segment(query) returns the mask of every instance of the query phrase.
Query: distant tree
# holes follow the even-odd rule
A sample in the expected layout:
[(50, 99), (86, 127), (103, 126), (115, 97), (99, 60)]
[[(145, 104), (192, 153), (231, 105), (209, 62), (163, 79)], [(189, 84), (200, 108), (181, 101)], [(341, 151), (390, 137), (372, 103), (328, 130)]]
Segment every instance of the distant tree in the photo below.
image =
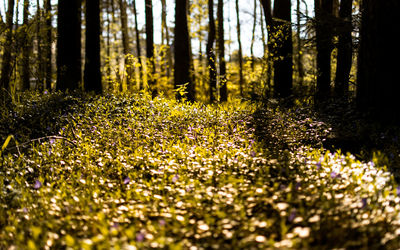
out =
[(13, 29), (13, 24), (14, 4), (14, 0), (8, 0), (8, 8), (6, 12), (6, 25), (5, 44), (4, 42), (2, 61), (1, 67), (0, 90), (0, 101), (3, 103), (9, 103), (11, 99), (10, 84), (10, 79), (12, 71), (12, 59)]
[(301, 33), (301, 15), (300, 4), (300, 0), (296, 0), (296, 26), (297, 32), (296, 30), (297, 49), (297, 53), (296, 62), (298, 74), (298, 82), (300, 86), (303, 85), (304, 77), (305, 76), (303, 64), (303, 43), (300, 35)]
[(322, 101), (329, 97), (331, 88), (331, 54), (333, 47), (333, 4), (333, 0), (315, 0), (314, 4), (315, 10), (315, 25), (316, 37), (317, 59), (317, 77), (316, 100), (317, 105), (321, 100)]
[(188, 8), (187, 0), (175, 0), (175, 28), (174, 51), (174, 58), (175, 62), (174, 69), (174, 85), (175, 89), (177, 89), (186, 83), (186, 96), (181, 96), (179, 92), (177, 94), (178, 99), (185, 97), (190, 101), (195, 101), (195, 96), (192, 79), (190, 73), (190, 50), (189, 39), (188, 22), (187, 18), (188, 14), (187, 6)]
[[(131, 56), (130, 45), (130, 39), (128, 29), (128, 28), (127, 5), (126, 0), (119, 0), (120, 14), (121, 24), (122, 40), (124, 59), (124, 65), (127, 79), (126, 84), (131, 88), (134, 81), (134, 70)], [(120, 90), (122, 91), (122, 83), (120, 86)]]
[(378, 0), (363, 0), (361, 6), (362, 19), (361, 21), (360, 40), (358, 58), (358, 70), (357, 103), (360, 110), (370, 112), (383, 121), (393, 121), (400, 122), (400, 116), (397, 114), (400, 107), (400, 99), (398, 96), (400, 92), (400, 87), (398, 77), (400, 51), (398, 48), (398, 38), (400, 34), (400, 29), (396, 28), (400, 26), (400, 20), (398, 17), (398, 11), (400, 8), (400, 1), (396, 0), (388, 0), (384, 1)]
[(58, 0), (58, 7), (57, 30), (57, 89), (62, 91), (69, 90), (76, 90), (81, 88), (82, 75), (81, 70), (82, 63), (81, 62), (81, 0)]
[(86, 35), (85, 58), (84, 79), (84, 83), (85, 91), (93, 91), (98, 94), (102, 93), (102, 85), (100, 67), (101, 66), (100, 59), (100, 4), (99, 0), (86, 0), (86, 13), (85, 17), (86, 23)]
[(52, 44), (53, 38), (52, 29), (53, 31), (52, 22), (52, 15), (51, 10), (52, 6), (51, 4), (51, 0), (45, 0), (45, 25), (46, 29), (45, 42), (45, 53), (44, 51), (45, 57), (45, 89), (51, 89), (52, 77), (53, 70), (52, 69)]
[(271, 10), (271, 0), (261, 0), (268, 32), (268, 48), (270, 53), (269, 60), (273, 59), (274, 75), (274, 91), (276, 96), (287, 97), (291, 95), (292, 91), (293, 68), (292, 55), (293, 51), (291, 21), (291, 0), (275, 0), (273, 16)]
[(223, 102), (227, 101), (228, 97), (227, 88), (226, 67), (225, 54), (225, 49), (224, 28), (224, 19), (223, 12), (224, 14), (223, 4), (223, 0), (218, 0), (217, 11), (218, 34), (218, 41), (217, 39), (218, 46), (219, 68), (219, 83), (220, 101)]
[(145, 0), (145, 8), (146, 30), (146, 46), (147, 68), (147, 76), (149, 88), (151, 89), (153, 96), (156, 95), (155, 81), (154, 76), (155, 71), (154, 50), (154, 34), (153, 15), (152, 0)]
[(239, 69), (239, 82), (240, 96), (243, 96), (244, 79), (243, 72), (243, 55), (242, 51), (241, 34), (240, 24), (239, 9), (239, 1), (237, 0), (235, 2), (236, 9), (237, 25), (237, 33), (238, 47), (238, 51)]
[(291, 14), (291, 0), (275, 0), (273, 13), (274, 21), (272, 26), (273, 30), (273, 35), (275, 39), (275, 42), (273, 47), (274, 53), (273, 63), (274, 67), (274, 79), (275, 95), (282, 97), (287, 97), (292, 94), (293, 66), (293, 48), (292, 37)]
[(30, 61), (31, 44), (28, 38), (29, 38), (28, 30), (29, 20), (29, 4), (30, 4), (29, 0), (24, 0), (23, 19), (23, 32), (22, 36), (21, 43), (23, 47), (22, 56), (22, 76), (21, 74), (22, 82), (22, 89), (27, 91), (30, 87), (30, 69), (29, 71), (30, 66), (29, 59)]
[(339, 33), (338, 45), (337, 64), (336, 70), (335, 89), (335, 95), (338, 97), (344, 97), (348, 95), (349, 87), (349, 82), (350, 72), (352, 64), (352, 51), (353, 47), (352, 38), (352, 33), (353, 29), (352, 24), (352, 0), (341, 0), (340, 5), (339, 16), (340, 20), (337, 28)]
[(137, 1), (133, 0), (132, 3), (134, 17), (135, 25), (136, 43), (136, 50), (139, 63), (139, 73), (140, 77), (139, 82), (139, 89), (143, 89), (143, 64), (141, 54), (141, 50), (140, 35), (138, 26), (137, 11), (136, 6), (136, 2)]
[(217, 73), (216, 64), (215, 62), (216, 58), (214, 52), (214, 45), (216, 34), (216, 30), (214, 16), (214, 5), (213, 0), (208, 0), (208, 4), (209, 28), (207, 44), (206, 49), (207, 58), (209, 71), (209, 91), (210, 101), (211, 103), (215, 102), (216, 98), (217, 78)]

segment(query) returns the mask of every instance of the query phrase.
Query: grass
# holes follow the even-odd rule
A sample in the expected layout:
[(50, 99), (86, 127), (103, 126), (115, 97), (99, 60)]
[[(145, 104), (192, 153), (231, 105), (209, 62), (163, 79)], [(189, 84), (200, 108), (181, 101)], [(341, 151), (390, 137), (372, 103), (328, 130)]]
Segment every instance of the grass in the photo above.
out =
[(1, 144), (12, 134), (18, 144), (11, 140), (2, 150), (0, 161), (0, 248), (43, 249), (55, 248), (86, 249), (104, 248), (127, 249), (157, 248), (180, 249), (224, 248), (245, 249), (286, 248), (399, 248), (400, 221), (399, 214), (400, 190), (385, 166), (386, 158), (381, 154), (374, 154), (372, 161), (362, 162), (349, 153), (331, 152), (322, 147), (322, 138), (331, 132), (329, 126), (314, 119), (310, 114), (289, 112), (275, 106), (261, 109), (254, 104), (236, 101), (227, 104), (210, 106), (197, 103), (178, 102), (161, 97), (153, 99), (145, 93), (127, 96), (66, 96), (59, 94), (40, 96), (32, 95), (12, 112), (4, 112), (0, 122)]

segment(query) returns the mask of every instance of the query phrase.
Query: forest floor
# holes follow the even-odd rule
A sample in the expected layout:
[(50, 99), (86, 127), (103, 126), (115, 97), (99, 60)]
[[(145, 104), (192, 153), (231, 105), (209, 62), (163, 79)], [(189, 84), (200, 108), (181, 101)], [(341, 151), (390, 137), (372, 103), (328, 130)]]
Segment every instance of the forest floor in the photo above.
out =
[(91, 249), (96, 248), (134, 249), (139, 248), (199, 249), (332, 248), (378, 248), (389, 249), (400, 247), (400, 190), (395, 180), (399, 151), (398, 128), (374, 124), (355, 114), (352, 109), (331, 103), (318, 113), (303, 103), (290, 106), (271, 100), (265, 105), (236, 101), (219, 105), (179, 102), (161, 97), (153, 99), (148, 95), (142, 93), (128, 96), (104, 96), (26, 95), (12, 111), (2, 110), (0, 118), (0, 248), (34, 249), (65, 248)]

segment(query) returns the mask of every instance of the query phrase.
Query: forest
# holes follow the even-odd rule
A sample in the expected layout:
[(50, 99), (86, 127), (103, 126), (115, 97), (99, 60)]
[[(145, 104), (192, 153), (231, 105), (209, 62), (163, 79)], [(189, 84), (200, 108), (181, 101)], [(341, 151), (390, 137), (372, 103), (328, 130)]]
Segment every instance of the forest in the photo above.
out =
[(400, 0), (155, 0), (3, 0), (0, 8), (0, 249), (321, 249), (400, 249), (400, 109), (398, 72), (400, 53), (398, 46)]

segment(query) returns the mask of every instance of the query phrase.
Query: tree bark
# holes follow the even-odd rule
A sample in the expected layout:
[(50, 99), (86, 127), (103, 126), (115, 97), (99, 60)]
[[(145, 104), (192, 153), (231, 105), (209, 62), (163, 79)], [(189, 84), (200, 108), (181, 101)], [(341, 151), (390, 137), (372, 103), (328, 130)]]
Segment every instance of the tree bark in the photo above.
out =
[(338, 97), (347, 97), (349, 89), (349, 82), (350, 72), (352, 64), (352, 33), (351, 35), (353, 29), (352, 24), (352, 0), (341, 0), (339, 14), (340, 19), (339, 36), (338, 46), (337, 65), (336, 69), (335, 90), (335, 95)]
[(93, 91), (98, 94), (102, 94), (102, 85), (100, 67), (101, 66), (100, 59), (100, 4), (99, 0), (87, 0), (86, 3), (86, 34), (85, 58), (84, 81), (84, 86), (86, 91)]
[(138, 26), (137, 13), (136, 6), (136, 2), (137, 1), (133, 0), (132, 3), (134, 17), (135, 25), (136, 43), (136, 48), (137, 56), (139, 63), (139, 77), (140, 75), (139, 84), (139, 89), (142, 90), (143, 88), (143, 64), (141, 54), (141, 50), (140, 35)]
[(177, 95), (177, 99), (185, 98), (190, 101), (195, 101), (194, 89), (192, 87), (192, 80), (190, 74), (190, 53), (189, 36), (187, 14), (188, 13), (187, 6), (187, 0), (176, 0), (175, 11), (175, 33), (174, 46), (175, 54), (174, 77), (174, 86), (176, 90), (187, 83), (186, 92), (183, 96), (178, 90)]
[(228, 97), (227, 88), (226, 68), (225, 53), (224, 27), (223, 6), (223, 0), (218, 0), (217, 11), (218, 34), (218, 46), (219, 68), (219, 83), (220, 101), (222, 102), (226, 102)]
[(156, 90), (155, 83), (154, 75), (155, 71), (154, 50), (154, 38), (153, 19), (152, 0), (145, 0), (145, 8), (146, 30), (146, 46), (147, 68), (147, 77), (148, 85), (151, 90), (153, 96), (155, 96), (157, 92)]
[(287, 97), (292, 94), (293, 64), (293, 48), (292, 39), (291, 16), (291, 0), (275, 0), (274, 5), (274, 10), (273, 15), (275, 19), (273, 25), (273, 34), (275, 39), (274, 54), (273, 62), (274, 68), (274, 79), (275, 95), (281, 97)]
[(122, 37), (123, 50), (124, 58), (124, 65), (127, 81), (126, 80), (127, 85), (131, 87), (133, 85), (134, 81), (134, 75), (132, 59), (130, 51), (130, 45), (128, 29), (127, 7), (127, 5), (126, 0), (119, 0), (120, 12), (121, 25)]
[(12, 70), (12, 54), (13, 24), (14, 4), (14, 0), (8, 0), (8, 8), (6, 14), (6, 28), (5, 41), (4, 45), (1, 70), (0, 87), (0, 101), (7, 104), (11, 102), (10, 81)]
[(81, 1), (77, 0), (59, 0), (58, 4), (57, 35), (57, 89), (63, 91), (69, 90), (71, 91), (81, 89), (82, 74), (81, 69), (82, 64), (81, 59)]
[(53, 41), (52, 32), (53, 29), (52, 24), (51, 2), (51, 1), (52, 0), (45, 0), (45, 15), (46, 13), (45, 20), (46, 29), (45, 44), (45, 59), (46, 57), (45, 66), (45, 89), (51, 89), (52, 77), (52, 42)]
[(28, 90), (30, 87), (30, 75), (29, 64), (31, 48), (31, 43), (28, 39), (28, 31), (29, 19), (28, 21), (29, 13), (29, 0), (24, 0), (23, 19), (23, 28), (24, 26), (23, 32), (22, 39), (21, 43), (23, 47), (22, 56), (22, 90)]
[(398, 96), (400, 92), (400, 86), (398, 83), (398, 75), (399, 63), (397, 59), (400, 55), (398, 48), (398, 39), (394, 39), (400, 35), (400, 30), (397, 28), (400, 24), (398, 17), (398, 11), (400, 8), (400, 2), (396, 0), (378, 1), (380, 0), (363, 0), (361, 9), (362, 14), (358, 60), (358, 70), (357, 103), (359, 109), (374, 115), (376, 119), (383, 121), (389, 121), (400, 122), (400, 118), (398, 115), (398, 110), (400, 106), (400, 100)]
[(332, 21), (333, 13), (333, 0), (315, 0), (314, 6), (315, 8), (316, 36), (317, 58), (317, 78), (316, 101), (315, 99), (317, 105), (322, 101), (327, 99), (330, 95), (331, 73), (331, 54), (333, 47)]
[(214, 4), (213, 0), (208, 0), (209, 22), (209, 31), (206, 49), (208, 65), (209, 73), (209, 92), (210, 102), (212, 103), (216, 101), (217, 76), (217, 71), (215, 62), (216, 60), (215, 54), (213, 49), (216, 35), (216, 30), (214, 16)]
[(243, 97), (243, 88), (244, 84), (243, 69), (243, 57), (242, 53), (241, 34), (240, 24), (239, 9), (239, 5), (238, 0), (235, 1), (236, 7), (237, 26), (237, 30), (238, 48), (238, 52), (239, 70), (239, 82), (240, 96)]

